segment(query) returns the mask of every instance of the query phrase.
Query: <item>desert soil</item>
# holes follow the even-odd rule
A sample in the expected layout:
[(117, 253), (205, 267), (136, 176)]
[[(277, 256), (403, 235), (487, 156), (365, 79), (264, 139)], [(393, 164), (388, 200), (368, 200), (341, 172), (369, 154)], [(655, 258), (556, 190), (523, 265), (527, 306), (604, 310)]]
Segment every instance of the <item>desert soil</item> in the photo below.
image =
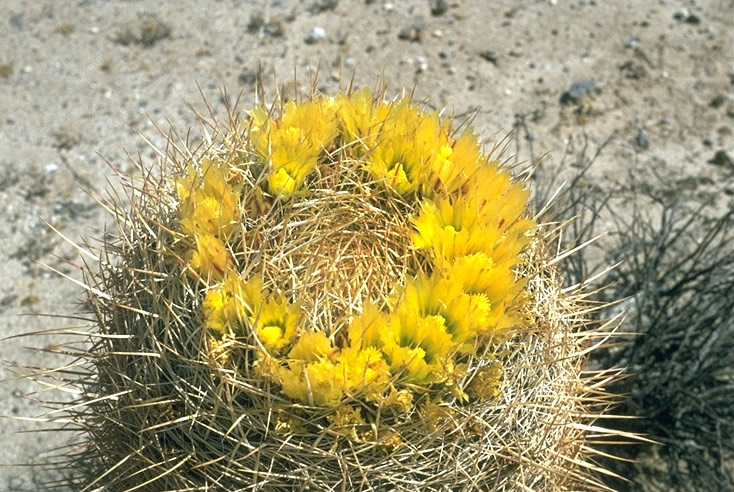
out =
[[(282, 83), (291, 91), (306, 90), (318, 69), (318, 89), (331, 95), (353, 77), (356, 86), (373, 85), (379, 76), (386, 80), (390, 94), (415, 87), (415, 99), (463, 117), (474, 116), (474, 127), (493, 144), (509, 136), (506, 156), (525, 163), (545, 155), (540, 170), (554, 176), (562, 162), (568, 170), (583, 152), (590, 156), (606, 142), (587, 178), (601, 188), (645, 180), (716, 200), (721, 209), (734, 206), (734, 4), (729, 0), (524, 0), (369, 1), (355, 0), (247, 1), (243, 0), (154, 2), (139, 0), (1, 0), (0, 5), (0, 267), (0, 337), (86, 323), (53, 316), (77, 313), (84, 294), (79, 286), (51, 271), (48, 267), (79, 280), (80, 256), (46, 222), (74, 241), (95, 241), (112, 222), (89, 192), (116, 188), (116, 170), (135, 172), (128, 154), (152, 164), (156, 154), (144, 139), (163, 149), (166, 140), (156, 128), (201, 136), (193, 110), (206, 112), (205, 98), (218, 116), (224, 115), (224, 99), (247, 109), (254, 101), (254, 83), (260, 73), (271, 96)], [(56, 391), (30, 379), (16, 379), (9, 365), (0, 367), (0, 412), (0, 464), (39, 463), (70, 438), (65, 432), (23, 433), (43, 426), (22, 419), (41, 416), (48, 410), (39, 400), (73, 400), (73, 391)], [(63, 361), (57, 336), (3, 339), (0, 350), (2, 360), (35, 367), (54, 366)], [(6, 465), (0, 468), (0, 491), (34, 491), (48, 476), (43, 469)]]

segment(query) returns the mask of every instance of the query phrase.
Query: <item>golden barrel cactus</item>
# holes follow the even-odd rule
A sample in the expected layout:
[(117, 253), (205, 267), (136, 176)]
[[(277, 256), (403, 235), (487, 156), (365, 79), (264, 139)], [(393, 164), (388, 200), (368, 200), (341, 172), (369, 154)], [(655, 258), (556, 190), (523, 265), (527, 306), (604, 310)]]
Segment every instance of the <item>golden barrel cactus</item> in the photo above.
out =
[(98, 322), (84, 355), (87, 371), (70, 379), (82, 394), (64, 417), (84, 431), (84, 441), (67, 456), (78, 490), (222, 490), (386, 491), (561, 490), (598, 487), (587, 458), (589, 433), (606, 433), (593, 422), (608, 400), (596, 378), (581, 375), (584, 357), (600, 334), (585, 326), (583, 293), (562, 286), (552, 250), (558, 229), (538, 225), (528, 208), (528, 189), (482, 149), (476, 134), (435, 112), (424, 112), (407, 98), (388, 100), (365, 89), (329, 97), (315, 94), (304, 100), (257, 106), (245, 114), (230, 113), (226, 125), (210, 120), (208, 138), (197, 147), (170, 139), (158, 173), (146, 173), (142, 182), (129, 181), (130, 202), (112, 205), (119, 233), (102, 247), (99, 268), (88, 274), (86, 285)]

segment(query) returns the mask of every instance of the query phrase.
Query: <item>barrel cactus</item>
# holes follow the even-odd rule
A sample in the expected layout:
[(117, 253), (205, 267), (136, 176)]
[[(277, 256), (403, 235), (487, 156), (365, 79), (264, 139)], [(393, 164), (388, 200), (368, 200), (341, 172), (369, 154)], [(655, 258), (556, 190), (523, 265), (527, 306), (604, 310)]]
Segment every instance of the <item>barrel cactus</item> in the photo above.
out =
[(199, 146), (171, 139), (157, 170), (127, 183), (129, 200), (111, 205), (118, 229), (98, 253), (99, 267), (87, 272), (86, 287), (98, 323), (83, 352), (86, 371), (69, 378), (83, 396), (66, 410), (65, 421), (83, 430), (84, 441), (66, 456), (78, 490), (561, 490), (597, 487), (588, 436), (607, 432), (593, 422), (609, 401), (602, 384), (606, 376), (582, 375), (583, 360), (601, 334), (585, 325), (584, 314), (589, 308), (578, 288), (562, 286), (555, 247), (559, 228), (539, 221), (528, 208), (529, 191), (492, 154), (486, 155), (473, 130), (435, 112), (425, 112), (407, 97), (389, 99), (365, 89), (328, 97), (320, 94), (231, 114), (226, 123), (207, 121), (209, 131)]

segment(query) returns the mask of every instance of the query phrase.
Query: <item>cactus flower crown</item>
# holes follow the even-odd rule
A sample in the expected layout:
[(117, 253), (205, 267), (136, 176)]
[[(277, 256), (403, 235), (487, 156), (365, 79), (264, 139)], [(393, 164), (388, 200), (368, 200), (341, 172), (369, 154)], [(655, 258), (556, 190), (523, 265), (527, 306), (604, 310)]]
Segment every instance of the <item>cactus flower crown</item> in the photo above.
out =
[(236, 340), (249, 347), (248, 364), (233, 367), (279, 388), (283, 397), (311, 406), (365, 405), (371, 411), (395, 401), (425, 393), (437, 401), (449, 395), (462, 401), (498, 392), (501, 361), (495, 354), (497, 345), (522, 323), (523, 281), (514, 274), (534, 222), (524, 218), (527, 192), (481, 152), (477, 137), (469, 129), (455, 136), (451, 119), (440, 120), (438, 113), (422, 114), (407, 98), (389, 102), (375, 101), (368, 89), (334, 98), (316, 97), (299, 104), (288, 101), (277, 114), (260, 106), (250, 112), (250, 127), (237, 149), (208, 155), (189, 164), (185, 175), (174, 181), (178, 200), (177, 250), (194, 278), (201, 298), (201, 321), (207, 328), (211, 350), (225, 357), (227, 340)]

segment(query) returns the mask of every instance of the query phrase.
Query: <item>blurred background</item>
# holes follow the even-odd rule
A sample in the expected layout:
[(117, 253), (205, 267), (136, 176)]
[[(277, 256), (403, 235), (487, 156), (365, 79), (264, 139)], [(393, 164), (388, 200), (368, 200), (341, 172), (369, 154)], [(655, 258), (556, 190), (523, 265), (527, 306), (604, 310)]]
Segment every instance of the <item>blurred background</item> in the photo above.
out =
[[(565, 183), (566, 191), (551, 212), (556, 219), (578, 217), (567, 238), (569, 245), (607, 230), (607, 235), (566, 264), (570, 283), (625, 258), (625, 263), (599, 281), (610, 286), (598, 298), (626, 300), (599, 313), (599, 319), (627, 311), (621, 331), (641, 336), (616, 338), (614, 346), (592, 359), (590, 367), (629, 366), (628, 376), (611, 389), (628, 396), (615, 412), (641, 418), (603, 422), (631, 432), (642, 432), (659, 442), (603, 450), (638, 462), (603, 462), (628, 481), (608, 481), (620, 490), (734, 490), (734, 345), (734, 252), (730, 220), (734, 206), (734, 6), (730, 0), (533, 0), (523, 1), (417, 0), (388, 2), (379, 0), (207, 1), (148, 2), (143, 0), (3, 0), (0, 4), (0, 236), (0, 337), (84, 324), (84, 320), (58, 318), (83, 311), (83, 291), (40, 263), (80, 280), (78, 254), (46, 222), (73, 240), (95, 242), (112, 221), (95, 202), (94, 193), (119, 189), (115, 171), (136, 172), (130, 156), (152, 165), (170, 127), (197, 140), (202, 134), (194, 112), (224, 116), (226, 103), (246, 109), (254, 103), (256, 81), (263, 80), (269, 98), (282, 86), (288, 94), (307, 93), (313, 79), (319, 90), (330, 95), (351, 83), (359, 87), (385, 79), (390, 96), (407, 87), (424, 106), (468, 118), (488, 143), (506, 145), (503, 157), (517, 164), (539, 163), (533, 178), (538, 206)], [(53, 390), (30, 379), (16, 379), (12, 364), (39, 368), (60, 364), (63, 339), (51, 334), (1, 341), (0, 432), (0, 491), (36, 491), (44, 481), (60, 479), (43, 467), (17, 466), (43, 462), (70, 439), (64, 432), (26, 433), (43, 425), (23, 420), (47, 412), (43, 400), (70, 401), (74, 393)]]

